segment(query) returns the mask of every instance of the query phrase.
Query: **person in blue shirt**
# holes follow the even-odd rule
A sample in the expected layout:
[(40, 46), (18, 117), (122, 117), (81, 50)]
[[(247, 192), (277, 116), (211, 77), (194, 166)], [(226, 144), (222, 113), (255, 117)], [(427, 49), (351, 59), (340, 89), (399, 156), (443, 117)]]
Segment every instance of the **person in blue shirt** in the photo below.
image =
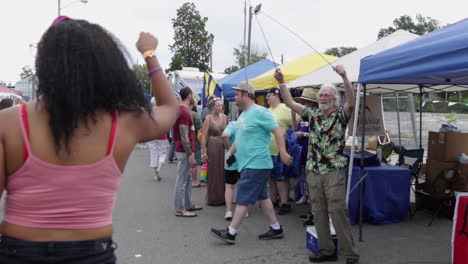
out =
[(234, 244), (238, 229), (247, 212), (249, 205), (254, 205), (259, 200), (263, 211), (267, 217), (270, 227), (266, 233), (259, 235), (259, 239), (265, 240), (283, 237), (283, 230), (277, 219), (272, 203), (268, 196), (267, 184), (271, 176), (273, 165), (270, 153), (270, 132), (275, 136), (279, 148), (281, 160), (287, 165), (291, 164), (292, 160), (291, 156), (287, 153), (282, 131), (278, 124), (269, 110), (261, 106), (255, 104), (255, 89), (251, 84), (243, 82), (237, 87), (233, 87), (236, 93), (235, 98), (236, 103), (243, 112), (237, 121), (235, 130), (236, 138), (234, 143), (229, 150), (225, 158), (227, 161), (234, 153), (238, 163), (238, 170), (240, 173), (240, 178), (237, 189), (236, 207), (232, 221), (228, 228), (224, 229), (211, 229), (211, 234), (217, 238), (231, 244)]

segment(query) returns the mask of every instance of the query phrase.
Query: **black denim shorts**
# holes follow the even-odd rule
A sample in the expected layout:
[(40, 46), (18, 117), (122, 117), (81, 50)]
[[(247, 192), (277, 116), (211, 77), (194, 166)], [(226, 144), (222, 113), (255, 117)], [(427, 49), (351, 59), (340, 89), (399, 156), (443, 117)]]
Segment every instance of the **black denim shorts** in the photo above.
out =
[(21, 240), (5, 236), (0, 236), (0, 263), (17, 264), (64, 264), (68, 263), (79, 264), (116, 264), (116, 259), (115, 252), (117, 245), (113, 242), (111, 238), (94, 240), (58, 242), (34, 242)]

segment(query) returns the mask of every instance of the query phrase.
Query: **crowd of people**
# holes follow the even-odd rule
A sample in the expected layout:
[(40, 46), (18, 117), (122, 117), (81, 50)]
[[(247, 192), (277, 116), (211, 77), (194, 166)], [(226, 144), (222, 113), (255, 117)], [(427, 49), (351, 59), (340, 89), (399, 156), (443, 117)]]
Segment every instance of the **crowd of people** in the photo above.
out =
[[(289, 129), (298, 136), (297, 144), (302, 146), (298, 164), (300, 173), (295, 176), (301, 190), (297, 204), (311, 203), (311, 210), (304, 218), (307, 224), (315, 224), (318, 235), (320, 254), (309, 257), (310, 262), (336, 261), (338, 249), (332, 244), (330, 232), (330, 217), (338, 237), (340, 250), (345, 257), (347, 264), (357, 264), (359, 257), (350, 228), (345, 200), (345, 168), (347, 159), (344, 153), (346, 127), (354, 107), (354, 94), (343, 66), (335, 66), (335, 71), (342, 77), (345, 89), (346, 103), (341, 109), (336, 86), (324, 84), (317, 93), (314, 89), (305, 89), (300, 97), (293, 98), (286, 85), (281, 70), (277, 69), (274, 76), (280, 87), (271, 89), (267, 96), (269, 109), (255, 104), (255, 89), (250, 82), (242, 82), (235, 88), (235, 102), (240, 110), (235, 120), (228, 120), (222, 99), (211, 96), (201, 114), (197, 111), (194, 91), (189, 87), (182, 88), (177, 99), (168, 83), (156, 56), (157, 38), (148, 33), (141, 33), (136, 46), (145, 60), (154, 96), (151, 102), (146, 100), (134, 74), (126, 62), (125, 53), (110, 33), (98, 25), (82, 20), (58, 17), (39, 41), (36, 65), (39, 82), (38, 98), (14, 108), (12, 99), (0, 101), (0, 123), (9, 125), (0, 127), (0, 194), (7, 190), (4, 219), (0, 227), (0, 263), (33, 263), (60, 259), (59, 263), (115, 263), (116, 244), (112, 239), (112, 213), (122, 172), (136, 143), (147, 142), (154, 179), (161, 182), (161, 170), (167, 160), (171, 162), (177, 159), (177, 173), (174, 190), (174, 214), (178, 217), (194, 217), (204, 208), (192, 200), (192, 188), (206, 187), (206, 204), (212, 206), (226, 205), (224, 218), (230, 222), (226, 228), (210, 230), (213, 236), (230, 244), (235, 243), (239, 228), (247, 214), (249, 206), (259, 205), (268, 220), (267, 230), (257, 237), (262, 240), (283, 238), (285, 231), (276, 216), (291, 213), (290, 201), (292, 174), (286, 168), (292, 166), (294, 160), (287, 147), (285, 136)], [(198, 178), (198, 167), (203, 163), (207, 164), (208, 174), (206, 185)], [(55, 197), (63, 197), (59, 202)]]

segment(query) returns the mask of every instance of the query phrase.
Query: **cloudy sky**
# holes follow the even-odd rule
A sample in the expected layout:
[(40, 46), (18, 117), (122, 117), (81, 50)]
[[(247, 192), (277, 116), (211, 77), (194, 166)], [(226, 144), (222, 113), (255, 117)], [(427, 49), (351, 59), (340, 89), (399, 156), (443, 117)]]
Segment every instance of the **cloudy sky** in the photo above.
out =
[[(417, 13), (437, 19), (444, 24), (452, 23), (467, 17), (468, 2), (461, 0), (394, 0), (390, 1), (368, 0), (291, 0), (287, 1), (273, 0), (250, 0), (253, 6), (262, 2), (264, 12), (289, 27), (307, 41), (316, 49), (323, 52), (329, 47), (348, 46), (363, 47), (375, 41), (380, 28), (390, 26), (395, 18), (406, 13), (414, 18)], [(149, 31), (161, 40), (158, 49), (159, 57), (163, 67), (168, 67), (171, 56), (168, 46), (172, 43), (173, 31), (171, 21), (176, 15), (176, 10), (186, 1), (178, 0), (89, 0), (85, 5), (78, 0), (62, 0), (62, 14), (91, 21), (100, 24), (117, 36), (131, 53), (135, 62), (143, 63), (134, 46), (140, 31)], [(0, 37), (0, 80), (13, 83), (18, 81), (21, 68), (26, 65), (33, 66), (35, 50), (30, 45), (38, 42), (42, 34), (57, 16), (58, 0), (2, 0), (0, 4)], [(208, 17), (207, 30), (215, 35), (213, 64), (214, 71), (222, 71), (227, 67), (234, 64), (233, 49), (243, 42), (243, 16), (244, 0), (193, 0), (202, 16)], [(284, 29), (261, 14), (258, 17), (277, 62), (283, 53), (286, 62), (312, 52), (310, 48)], [(252, 44), (262, 50), (268, 50), (258, 24), (254, 18), (252, 32)]]

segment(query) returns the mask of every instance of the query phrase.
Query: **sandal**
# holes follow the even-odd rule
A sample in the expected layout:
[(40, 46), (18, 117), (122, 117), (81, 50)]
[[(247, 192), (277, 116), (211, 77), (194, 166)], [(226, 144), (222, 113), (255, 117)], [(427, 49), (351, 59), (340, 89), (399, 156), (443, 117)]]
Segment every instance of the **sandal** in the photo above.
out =
[(205, 186), (200, 183), (196, 183), (198, 184), (192, 184), (192, 188), (197, 188)]
[(197, 215), (198, 214), (188, 211), (178, 211), (180, 212), (176, 212), (175, 216), (178, 217), (196, 217)]
[(191, 212), (193, 211), (202, 210), (203, 210), (203, 208), (199, 206), (193, 205), (192, 208), (186, 210)]

